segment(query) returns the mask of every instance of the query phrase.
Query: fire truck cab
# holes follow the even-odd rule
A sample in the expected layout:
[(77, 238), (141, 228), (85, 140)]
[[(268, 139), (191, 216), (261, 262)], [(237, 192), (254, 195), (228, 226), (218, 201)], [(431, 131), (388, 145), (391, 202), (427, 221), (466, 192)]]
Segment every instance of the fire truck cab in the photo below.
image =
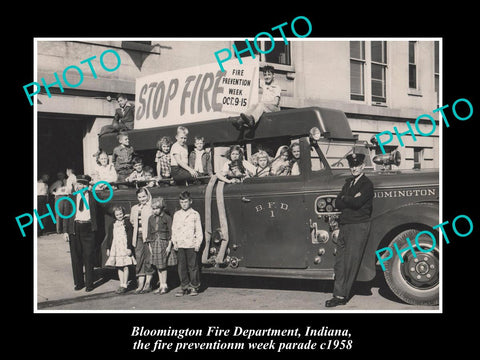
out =
[[(333, 279), (339, 212), (335, 205), (336, 197), (350, 173), (346, 156), (353, 151), (367, 154), (365, 173), (373, 181), (375, 193), (369, 238), (357, 280), (362, 281), (372, 280), (380, 270), (374, 251), (396, 243), (399, 249), (407, 247), (406, 238), (414, 239), (416, 234), (439, 223), (439, 170), (398, 170), (393, 168), (400, 162), (398, 153), (376, 156), (373, 160), (384, 168), (376, 171), (369, 151), (376, 146), (360, 140), (353, 135), (345, 114), (340, 110), (315, 107), (309, 107), (264, 114), (256, 128), (238, 132), (227, 118), (184, 124), (189, 130), (188, 146), (193, 145), (193, 136), (203, 136), (212, 155), (214, 171), (219, 171), (226, 160), (223, 155), (231, 144), (242, 145), (247, 162), (258, 149), (264, 149), (273, 157), (279, 146), (299, 142), (301, 153), (299, 163), (300, 175), (255, 177), (248, 177), (238, 184), (225, 184), (214, 176), (184, 186), (164, 184), (149, 189), (153, 197), (160, 196), (166, 200), (168, 210), (172, 215), (179, 208), (178, 195), (185, 190), (189, 191), (193, 199), (193, 207), (200, 213), (203, 225), (204, 240), (200, 253), (203, 273), (318, 279)], [(399, 298), (410, 304), (438, 305), (439, 283), (439, 256), (438, 247), (428, 253), (422, 253), (421, 259), (414, 258), (411, 251), (405, 251), (389, 260), (383, 273), (390, 288)], [(144, 159), (144, 163), (153, 162), (157, 140), (164, 136), (175, 137), (177, 125), (129, 131), (130, 144)], [(123, 205), (128, 211), (137, 201), (134, 188), (115, 190), (112, 200), (105, 204), (104, 219), (107, 224), (113, 219), (109, 210), (113, 204)], [(100, 147), (111, 154), (117, 142), (115, 133), (100, 137)], [(427, 236), (418, 238), (423, 248), (430, 248), (432, 239)]]

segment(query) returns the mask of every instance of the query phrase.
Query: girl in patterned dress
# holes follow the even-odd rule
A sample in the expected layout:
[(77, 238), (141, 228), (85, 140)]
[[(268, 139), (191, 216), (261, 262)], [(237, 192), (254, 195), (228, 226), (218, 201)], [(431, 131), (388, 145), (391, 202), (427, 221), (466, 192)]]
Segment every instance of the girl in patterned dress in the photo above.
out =
[(136, 193), (139, 204), (135, 205), (131, 208), (130, 221), (133, 226), (133, 230), (132, 243), (135, 249), (135, 255), (137, 263), (136, 269), (137, 283), (137, 289), (135, 290), (135, 294), (143, 294), (151, 291), (150, 283), (154, 270), (151, 264), (151, 251), (150, 246), (146, 239), (147, 235), (147, 228), (148, 220), (152, 213), (151, 204), (151, 195), (149, 191), (145, 186), (137, 190)]
[(106, 253), (108, 257), (105, 265), (117, 268), (120, 282), (120, 287), (115, 291), (119, 294), (124, 294), (127, 290), (127, 284), (129, 273), (129, 265), (135, 265), (136, 261), (132, 253), (132, 236), (133, 230), (132, 226), (129, 222), (124, 220), (125, 211), (122, 207), (116, 206), (113, 209), (114, 216), (116, 220), (109, 225), (107, 230), (106, 247)]
[(147, 240), (151, 244), (152, 256), (152, 265), (157, 269), (159, 278), (160, 285), (158, 289), (153, 292), (157, 294), (165, 295), (168, 291), (167, 280), (167, 267), (176, 265), (177, 261), (175, 252), (171, 251), (172, 246), (171, 237), (171, 231), (172, 219), (170, 215), (166, 213), (166, 205), (164, 199), (161, 197), (157, 197), (152, 200), (152, 210), (153, 214), (149, 217), (148, 224)]

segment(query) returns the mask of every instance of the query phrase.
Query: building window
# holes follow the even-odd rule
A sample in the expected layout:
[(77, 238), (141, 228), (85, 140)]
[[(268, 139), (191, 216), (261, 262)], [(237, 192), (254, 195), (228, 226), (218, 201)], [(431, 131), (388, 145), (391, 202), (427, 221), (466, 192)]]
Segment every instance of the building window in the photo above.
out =
[(437, 107), (439, 107), (439, 42), (435, 40), (434, 45), (434, 72), (435, 90), (437, 97)]
[[(282, 40), (274, 43), (274, 49), (269, 53), (264, 55), (265, 59), (264, 61), (270, 63), (280, 64), (285, 65), (291, 65), (290, 52), (290, 45), (285, 44)], [(270, 49), (272, 45), (271, 41), (261, 41), (262, 50), (266, 49)]]
[(416, 56), (417, 56), (416, 51), (417, 42), (415, 41), (409, 41), (408, 43), (409, 49), (408, 47), (408, 52), (409, 74), (409, 88), (412, 89), (417, 89), (417, 77)]
[(350, 41), (350, 96), (351, 100), (359, 100), (363, 101), (365, 97), (365, 88), (364, 84), (365, 80), (365, 76), (364, 72), (365, 66), (365, 41)]
[(372, 98), (372, 102), (377, 103), (386, 103), (386, 79), (387, 57), (387, 41), (371, 41), (371, 80)]
[[(247, 49), (247, 45), (245, 40), (241, 41), (234, 41), (234, 44), (239, 53), (240, 52), (243, 50)], [(251, 51), (247, 51), (240, 53), (240, 55), (241, 58), (246, 57), (250, 57), (252, 56), (250, 52)], [(250, 43), (251, 47), (256, 57), (257, 55), (258, 57), (259, 53), (250, 41)], [(235, 51), (235, 56), (237, 56)]]
[[(290, 44), (285, 44), (284, 41), (275, 41), (274, 44), (273, 50), (266, 54), (259, 53), (256, 48), (253, 44), (253, 42), (249, 42), (256, 57), (259, 56), (261, 61), (269, 63), (284, 65), (291, 65), (291, 61)], [(271, 41), (257, 41), (259, 48), (263, 51), (267, 51), (271, 49), (273, 45)], [(247, 48), (248, 47), (244, 39), (243, 41), (234, 41), (235, 46), (239, 52)], [(251, 55), (250, 51), (246, 51), (242, 53), (241, 52), (240, 57), (250, 57)]]
[(414, 169), (421, 169), (424, 157), (424, 148), (415, 147), (414, 150)]

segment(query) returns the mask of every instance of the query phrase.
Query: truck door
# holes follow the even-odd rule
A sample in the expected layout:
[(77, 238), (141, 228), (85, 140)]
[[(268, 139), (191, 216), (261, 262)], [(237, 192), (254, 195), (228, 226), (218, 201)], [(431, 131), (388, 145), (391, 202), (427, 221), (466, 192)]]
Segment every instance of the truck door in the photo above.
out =
[(241, 201), (243, 222), (244, 264), (247, 267), (272, 268), (295, 268), (302, 269), (307, 267), (307, 256), (309, 229), (306, 219), (306, 210), (304, 202), (303, 181), (300, 176), (254, 178), (244, 182)]

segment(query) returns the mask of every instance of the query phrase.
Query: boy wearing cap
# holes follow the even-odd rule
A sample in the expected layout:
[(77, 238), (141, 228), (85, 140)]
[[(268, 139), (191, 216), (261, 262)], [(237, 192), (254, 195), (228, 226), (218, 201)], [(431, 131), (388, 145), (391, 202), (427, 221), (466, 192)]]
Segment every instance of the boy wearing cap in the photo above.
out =
[(365, 166), (364, 161), (366, 155), (353, 153), (347, 156), (348, 161), (352, 177), (347, 178), (345, 183), (341, 191), (336, 200), (336, 207), (343, 212), (339, 218), (339, 234), (337, 242), (337, 251), (334, 268), (335, 278), (334, 285), (333, 298), (326, 301), (325, 307), (334, 307), (340, 305), (344, 305), (348, 302), (353, 283), (356, 278), (363, 256), (370, 229), (370, 217), (372, 212), (372, 208), (374, 193), (373, 183), (366, 176), (363, 171)]
[(279, 106), (281, 95), (281, 88), (274, 83), (274, 68), (268, 65), (264, 67), (263, 71), (264, 79), (260, 81), (259, 87), (263, 90), (261, 101), (248, 108), (245, 113), (241, 113), (239, 118), (234, 121), (233, 125), (239, 130), (243, 127), (253, 128), (258, 122), (264, 112), (268, 112), (281, 111)]
[[(74, 214), (68, 219), (67, 226), (67, 233), (65, 233), (66, 240), (69, 241), (73, 275), (74, 280), (75, 290), (81, 290), (85, 285), (87, 293), (93, 290), (96, 241), (95, 234), (97, 230), (96, 213), (96, 202), (90, 189), (84, 190), (90, 183), (91, 179), (89, 175), (78, 175), (76, 179), (76, 191), (70, 197), (73, 203), (66, 201), (70, 208), (66, 214)], [(71, 207), (75, 203), (73, 211)], [(85, 278), (84, 275), (84, 266), (85, 268)]]

